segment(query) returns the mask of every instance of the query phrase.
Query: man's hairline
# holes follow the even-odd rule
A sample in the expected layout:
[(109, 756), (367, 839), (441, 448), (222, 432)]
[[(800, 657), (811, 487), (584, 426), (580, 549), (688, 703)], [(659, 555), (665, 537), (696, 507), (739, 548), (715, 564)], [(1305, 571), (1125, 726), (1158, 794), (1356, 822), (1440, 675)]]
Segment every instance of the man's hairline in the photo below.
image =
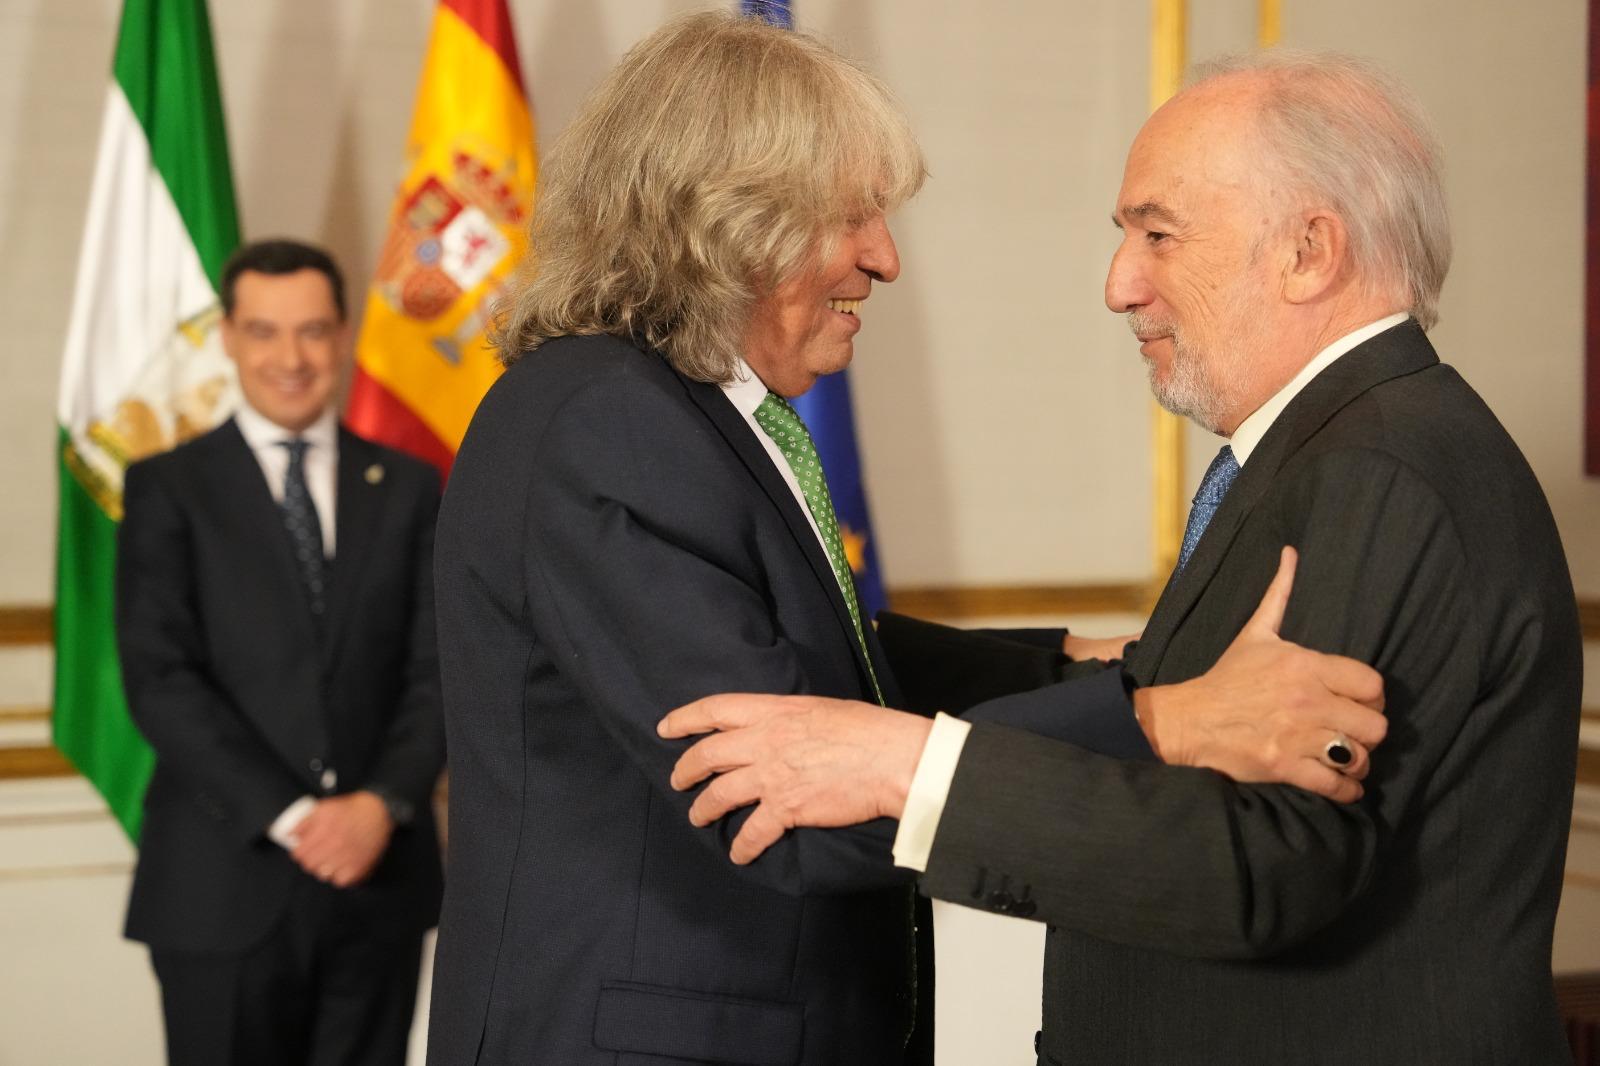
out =
[(350, 321), (348, 315), (341, 310), (332, 279), (323, 271), (314, 266), (307, 266), (281, 273), (260, 270), (252, 267), (241, 270), (234, 277), (232, 309), (223, 308), (223, 321), (236, 325), (242, 324), (239, 318), (238, 282), (252, 274), (266, 278), (288, 278), (300, 273), (309, 271), (322, 279), (328, 288), (329, 301), (332, 307), (332, 320), (336, 328), (346, 327)]

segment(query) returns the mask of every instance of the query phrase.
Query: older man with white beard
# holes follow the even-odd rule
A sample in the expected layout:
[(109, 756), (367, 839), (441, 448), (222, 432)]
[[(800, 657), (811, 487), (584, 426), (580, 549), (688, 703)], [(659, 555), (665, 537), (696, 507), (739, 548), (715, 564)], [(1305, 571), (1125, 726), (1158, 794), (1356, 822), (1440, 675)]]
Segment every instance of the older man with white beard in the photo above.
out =
[[(1150, 685), (1184, 682), (1214, 664), (1247, 618), (1286, 544), (1299, 550), (1297, 585), (1281, 624), (1284, 638), (1367, 661), (1384, 675), (1390, 729), (1357, 804), (1344, 807), (1289, 786), (1252, 784), (1203, 770), (1115, 760), (1002, 727), (940, 719), (931, 726), (881, 709), (801, 697), (715, 697), (674, 711), (661, 726), (669, 737), (722, 729), (688, 751), (674, 778), (684, 788), (718, 772), (690, 814), (701, 825), (738, 806), (759, 803), (734, 851), (748, 861), (774, 826), (843, 824), (882, 813), (901, 819), (896, 861), (920, 871), (927, 895), (1048, 922), (1042, 1063), (1559, 1062), (1565, 1055), (1548, 968), (1574, 775), (1582, 652), (1572, 588), (1552, 517), (1530, 468), (1490, 411), (1427, 341), (1450, 256), (1439, 148), (1413, 97), (1388, 77), (1349, 57), (1272, 53), (1216, 65), (1154, 115), (1132, 145), (1113, 219), (1124, 235), (1105, 284), (1108, 307), (1129, 317), (1159, 401), (1227, 439), (1198, 493), (1180, 560), (1128, 665), (1132, 705), (1158, 756), (1173, 761), (1162, 730), (1181, 730)], [(1016, 699), (1061, 706), (1071, 688), (1058, 685)], [(1324, 757), (1339, 765), (1343, 738), (1333, 736)]]

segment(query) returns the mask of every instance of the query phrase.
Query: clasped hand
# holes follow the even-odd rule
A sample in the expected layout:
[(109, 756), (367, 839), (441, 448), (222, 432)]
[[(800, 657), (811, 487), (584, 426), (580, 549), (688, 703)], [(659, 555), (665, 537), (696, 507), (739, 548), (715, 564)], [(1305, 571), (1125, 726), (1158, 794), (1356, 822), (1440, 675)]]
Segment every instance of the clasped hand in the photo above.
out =
[(307, 873), (338, 888), (347, 888), (366, 880), (387, 848), (393, 829), (393, 823), (382, 801), (374, 792), (359, 791), (321, 799), (295, 830), (295, 841), (291, 856)]

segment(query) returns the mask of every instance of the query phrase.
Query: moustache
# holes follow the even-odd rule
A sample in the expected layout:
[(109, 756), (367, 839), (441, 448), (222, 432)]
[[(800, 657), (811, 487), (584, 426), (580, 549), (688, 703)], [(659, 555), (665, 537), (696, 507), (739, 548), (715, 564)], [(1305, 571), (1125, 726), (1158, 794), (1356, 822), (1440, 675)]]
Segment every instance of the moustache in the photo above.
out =
[(1171, 323), (1147, 312), (1133, 311), (1126, 314), (1127, 322), (1131, 332), (1142, 339), (1151, 339), (1159, 337), (1173, 337), (1177, 331)]

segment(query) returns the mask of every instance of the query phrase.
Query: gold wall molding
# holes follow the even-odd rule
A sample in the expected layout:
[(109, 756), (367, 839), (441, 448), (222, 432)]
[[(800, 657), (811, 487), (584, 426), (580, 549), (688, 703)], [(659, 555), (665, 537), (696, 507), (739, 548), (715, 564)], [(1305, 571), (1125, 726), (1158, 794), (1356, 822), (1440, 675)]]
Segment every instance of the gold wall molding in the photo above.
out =
[[(889, 588), (888, 595), (893, 609), (907, 613), (955, 619), (967, 617), (1035, 614), (1142, 613), (1152, 607), (1169, 570), (1160, 571), (1161, 577), (1141, 582), (990, 586), (914, 586)], [(53, 644), (53, 609), (48, 605), (0, 605), (0, 646), (47, 646)], [(1584, 640), (1600, 642), (1600, 599), (1579, 599), (1578, 607)], [(49, 714), (30, 708), (0, 711), (0, 718)]]
[(109, 809), (102, 807), (98, 809), (5, 814), (0, 814), (0, 829), (49, 825), (88, 824), (105, 822), (111, 820)]
[(1600, 785), (1600, 749), (1591, 748), (1580, 746), (1577, 753), (1578, 757), (1577, 766), (1577, 779), (1580, 784), (1595, 785)]
[(1579, 599), (1578, 604), (1580, 623), (1585, 641), (1595, 641), (1600, 640), (1600, 599)]
[(10, 723), (48, 721), (51, 717), (52, 712), (49, 708), (29, 707), (0, 707), (0, 723)]
[(921, 617), (954, 620), (988, 617), (1116, 613), (1146, 615), (1152, 608), (1160, 589), (1147, 582), (1045, 586), (939, 586), (892, 588), (888, 593), (891, 607), (896, 611)]
[(54, 746), (19, 747), (0, 747), (0, 780), (12, 780), (72, 776), (79, 773), (71, 762)]
[(48, 645), (53, 644), (53, 608), (48, 605), (0, 605), (0, 646), (25, 646)]
[(132, 862), (85, 864), (65, 866), (34, 867), (10, 869), (0, 869), (0, 882), (17, 881), (51, 880), (111, 876), (125, 876), (132, 872)]

